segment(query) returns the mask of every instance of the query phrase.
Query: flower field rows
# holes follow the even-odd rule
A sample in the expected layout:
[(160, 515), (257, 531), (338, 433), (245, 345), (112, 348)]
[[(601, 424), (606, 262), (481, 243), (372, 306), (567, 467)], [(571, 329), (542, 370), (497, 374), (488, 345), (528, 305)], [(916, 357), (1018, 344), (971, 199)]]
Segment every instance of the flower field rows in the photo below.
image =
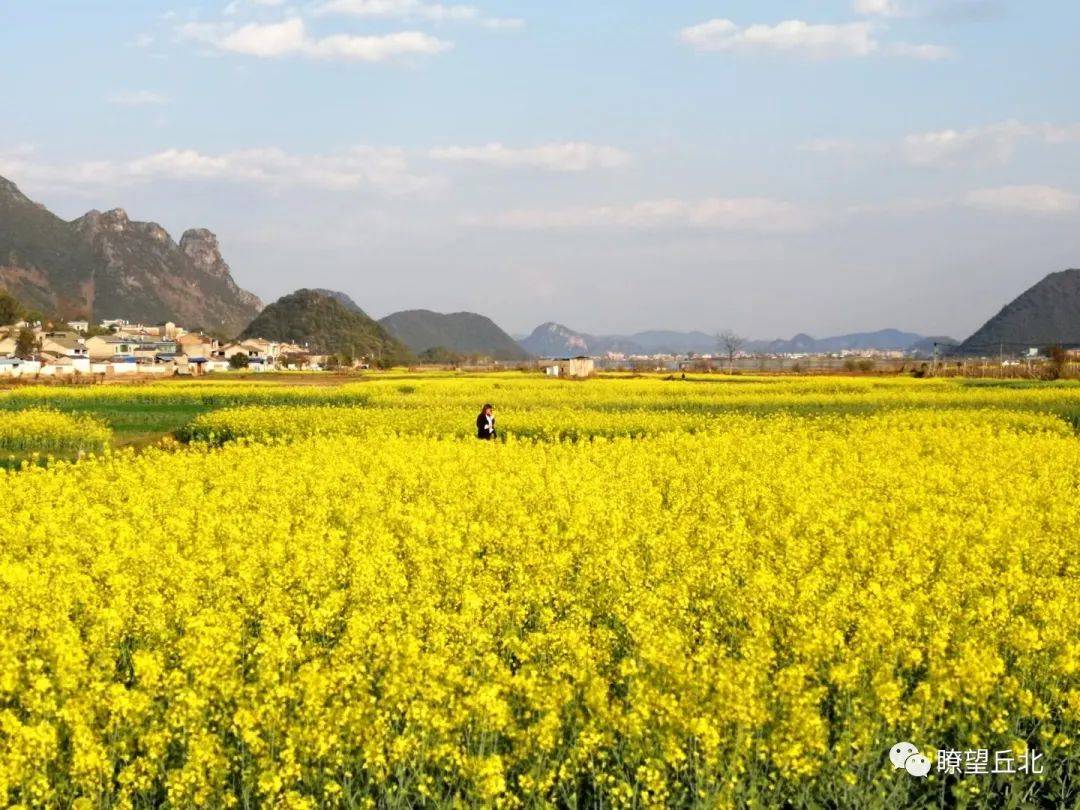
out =
[[(1072, 806), (1080, 795), (1069, 777), (1080, 765), (1080, 562), (1080, 441), (1066, 417), (1080, 404), (1080, 386), (970, 387), (936, 381), (759, 380), (718, 383), (625, 379), (567, 383), (506, 377), (384, 380), (333, 387), (162, 385), (126, 389), (131, 397), (212, 397), (216, 410), (196, 418), (177, 443), (0, 473), (0, 496), (8, 507), (0, 559), (0, 801), (29, 807), (804, 806)], [(912, 777), (889, 764), (888, 749), (899, 740), (933, 748), (1039, 751), (1043, 774)], [(123, 397), (118, 387), (9, 392), (0, 418), (23, 417), (17, 409)], [(484, 400), (494, 400), (505, 442), (470, 439), (472, 415)]]
[(110, 439), (111, 431), (104, 425), (89, 417), (74, 416), (41, 407), (18, 411), (0, 411), (0, 452), (14, 454), (99, 452), (104, 450)]
[(582, 383), (546, 380), (523, 374), (509, 373), (487, 377), (420, 375), (402, 376), (341, 385), (301, 385), (282, 382), (192, 381), (130, 385), (68, 387), (29, 386), (0, 393), (0, 410), (40, 407), (76, 410), (122, 408), (140, 404), (152, 406), (181, 405), (215, 408), (255, 405), (428, 407), (477, 409), (486, 396), (506, 411), (558, 407), (609, 411), (653, 409), (708, 413), (740, 411), (754, 413), (783, 411), (811, 415), (824, 412), (865, 413), (898, 408), (992, 408), (1046, 412), (1080, 417), (1080, 388), (1073, 382), (1045, 383), (939, 379), (812, 377), (804, 378), (734, 377), (721, 382), (691, 375), (687, 380), (614, 376)]
[[(243, 438), (262, 441), (330, 436), (421, 435), (436, 437), (469, 437), (475, 431), (465, 411), (434, 406), (420, 407), (245, 406), (218, 410), (198, 417), (180, 432), (184, 440), (220, 443)], [(693, 434), (722, 428), (733, 419), (744, 425), (739, 414), (641, 408), (609, 411), (564, 406), (516, 410), (500, 425), (504, 437), (550, 441), (644, 436), (675, 432)], [(957, 420), (1003, 430), (1048, 430), (1071, 434), (1069, 424), (1057, 417), (1025, 411), (896, 409), (883, 411), (864, 417), (869, 423), (902, 426), (918, 425), (948, 427)], [(850, 416), (827, 413), (817, 418), (833, 424)]]

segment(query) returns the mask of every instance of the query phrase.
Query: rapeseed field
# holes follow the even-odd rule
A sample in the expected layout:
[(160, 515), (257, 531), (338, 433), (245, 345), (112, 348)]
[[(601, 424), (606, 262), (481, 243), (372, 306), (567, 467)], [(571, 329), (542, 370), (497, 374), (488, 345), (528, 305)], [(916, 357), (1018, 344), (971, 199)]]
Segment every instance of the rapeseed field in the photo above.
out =
[[(21, 389), (0, 393), (0, 441), (4, 447), (85, 452), (0, 472), (5, 517), (0, 556), (0, 803), (27, 807), (772, 807), (1075, 806), (1080, 752), (1080, 452), (1080, 386), (1068, 384), (977, 385), (953, 380), (813, 378), (613, 378), (574, 382), (510, 375), (382, 378), (336, 386), (225, 382)], [(192, 409), (190, 422), (148, 449), (109, 449), (110, 414), (173, 406)], [(931, 759), (925, 777), (894, 766), (889, 749), (908, 741)], [(482, 402), (495, 402), (499, 442), (477, 442), (472, 422)], [(954, 752), (989, 752), (987, 768), (945, 768)]]

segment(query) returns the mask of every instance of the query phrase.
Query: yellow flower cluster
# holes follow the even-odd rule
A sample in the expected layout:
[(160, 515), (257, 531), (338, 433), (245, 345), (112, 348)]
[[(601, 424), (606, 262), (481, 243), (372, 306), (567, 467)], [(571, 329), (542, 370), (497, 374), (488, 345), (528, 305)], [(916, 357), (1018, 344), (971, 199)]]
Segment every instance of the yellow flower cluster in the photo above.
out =
[[(1080, 400), (1078, 387), (987, 388), (932, 382), (602, 380), (570, 384), (509, 376), (473, 379), (382, 380), (328, 388), (258, 384), (147, 386), (133, 396), (227, 396), (234, 408), (200, 418), (190, 436), (240, 439), (220, 446), (198, 441), (0, 474), (6, 537), (0, 549), (0, 802), (30, 806), (322, 807), (491, 806), (908, 806), (933, 801), (954, 786), (893, 773), (886, 751), (900, 739), (930, 748), (1038, 748), (1047, 774), (960, 783), (966, 801), (999, 806), (1004, 791), (1071, 805), (1061, 776), (1080, 765), (1080, 521), (1080, 441), (1061, 415)], [(477, 403), (495, 401), (506, 442), (468, 439)], [(119, 397), (110, 390), (63, 391), (57, 397)]]
[[(465, 437), (475, 433), (473, 422), (476, 414), (463, 407), (348, 407), (314, 406), (308, 407), (246, 406), (211, 412), (197, 418), (181, 432), (183, 438), (219, 442), (242, 438), (268, 439), (272, 438), (380, 434), (419, 434), (437, 437)], [(671, 431), (694, 432), (707, 429), (718, 417), (683, 411), (642, 409), (607, 411), (584, 408), (576, 410), (563, 406), (514, 411), (497, 421), (502, 436), (551, 440), (604, 436), (639, 436)]]
[[(461, 438), (473, 434), (472, 413), (465, 407), (426, 405), (388, 407), (375, 405), (367, 407), (304, 406), (245, 406), (219, 410), (197, 417), (179, 433), (183, 439), (219, 443), (243, 438), (264, 441), (276, 439), (350, 435), (359, 436), (403, 434)], [(645, 408), (606, 410), (587, 405), (576, 409), (562, 406), (512, 410), (497, 422), (501, 436), (552, 441), (602, 437), (633, 437), (675, 432), (693, 434), (725, 426), (732, 414)], [(1024, 411), (884, 409), (868, 418), (891, 423), (949, 426), (957, 419), (1007, 430), (1052, 430), (1068, 434), (1069, 424), (1056, 417)], [(818, 418), (834, 421), (842, 417), (828, 412)]]
[(111, 438), (111, 431), (97, 420), (86, 416), (73, 416), (42, 407), (16, 411), (0, 410), (0, 451), (13, 454), (42, 453), (101, 452)]
[(44, 406), (63, 408), (182, 404), (215, 407), (251, 405), (312, 405), (458, 408), (475, 412), (483, 401), (493, 401), (503, 412), (558, 407), (611, 411), (652, 409), (710, 413), (740, 411), (754, 413), (783, 411), (810, 415), (825, 412), (864, 413), (893, 408), (990, 408), (1050, 412), (1080, 418), (1080, 386), (1073, 382), (1043, 383), (988, 380), (830, 377), (694, 377), (608, 377), (582, 382), (543, 379), (530, 374), (506, 373), (486, 376), (452, 375), (405, 375), (377, 377), (342, 385), (327, 385), (311, 379), (301, 384), (271, 380), (256, 382), (214, 379), (103, 386), (66, 387), (30, 386), (0, 393), (0, 408)]

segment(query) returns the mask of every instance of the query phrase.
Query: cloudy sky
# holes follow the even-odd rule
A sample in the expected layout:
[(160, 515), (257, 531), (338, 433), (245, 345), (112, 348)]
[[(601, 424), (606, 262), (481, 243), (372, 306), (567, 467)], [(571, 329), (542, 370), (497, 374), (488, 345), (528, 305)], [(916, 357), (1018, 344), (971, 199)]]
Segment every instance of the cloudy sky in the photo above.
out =
[(553, 319), (583, 331), (609, 332), (656, 328), (734, 329), (752, 337), (829, 334), (887, 327), (964, 337), (1016, 294), (1049, 272), (1080, 265), (1080, 5), (1073, 0), (479, 0), (309, 0), (191, 0), (5, 0), (0, 6), (1, 173), (65, 218), (119, 205), (135, 219), (159, 221), (175, 235), (197, 225), (216, 231), (239, 283), (269, 300), (303, 285), (344, 289), (376, 317), (404, 308), (481, 311), (516, 333)]

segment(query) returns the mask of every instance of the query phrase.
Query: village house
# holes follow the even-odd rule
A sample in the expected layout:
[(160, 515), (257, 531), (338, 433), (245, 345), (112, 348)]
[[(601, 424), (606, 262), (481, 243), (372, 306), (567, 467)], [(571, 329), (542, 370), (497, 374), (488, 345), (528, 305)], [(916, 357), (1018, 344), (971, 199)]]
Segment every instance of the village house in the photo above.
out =
[(548, 376), (574, 378), (587, 378), (595, 372), (595, 363), (593, 359), (585, 356), (547, 360), (542, 360), (539, 364)]
[[(44, 331), (38, 324), (19, 324), (0, 333), (0, 375), (35, 376), (54, 376), (90, 374), (107, 376), (137, 374), (143, 375), (200, 374), (233, 370), (229, 360), (241, 353), (248, 358), (247, 369), (257, 372), (284, 369), (320, 372), (328, 367), (328, 356), (313, 354), (308, 347), (260, 338), (249, 338), (222, 344), (215, 338), (200, 332), (190, 332), (172, 322), (151, 326), (114, 319), (100, 322), (110, 333), (85, 337), (81, 332), (89, 328), (87, 321), (73, 321), (62, 331)], [(551, 361), (562, 376), (588, 376), (592, 371), (592, 361), (587, 358)], [(35, 335), (34, 358), (30, 360), (13, 358), (21, 328), (32, 328)]]
[(176, 339), (178, 353), (190, 358), (209, 358), (219, 349), (218, 340), (198, 332), (187, 332)]
[(91, 364), (88, 357), (51, 356), (43, 354), (39, 373), (43, 376), (69, 376), (78, 374), (91, 373)]
[(225, 372), (230, 370), (229, 362), (220, 356), (216, 356), (205, 359), (200, 365), (202, 373)]
[(242, 341), (242, 345), (250, 348), (255, 355), (264, 359), (271, 363), (275, 363), (280, 353), (281, 347), (279, 343), (261, 338), (253, 338)]
[(177, 345), (175, 341), (164, 339), (121, 337), (110, 335), (108, 336), (96, 336), (86, 339), (85, 346), (92, 361), (110, 361), (121, 358), (132, 358), (152, 362), (172, 359), (177, 353)]
[(0, 360), (0, 376), (12, 376), (17, 377), (35, 375), (41, 370), (41, 362), (37, 360), (27, 360), (11, 357), (2, 357)]
[(86, 339), (85, 345), (92, 361), (110, 361), (117, 357), (131, 356), (133, 348), (132, 342), (128, 339), (111, 335), (106, 336), (98, 335)]
[(279, 363), (282, 368), (292, 371), (322, 371), (327, 361), (327, 356), (311, 354), (307, 351), (295, 345), (290, 345), (288, 352), (282, 352), (279, 356)]
[(112, 334), (116, 337), (130, 339), (140, 339), (151, 335), (147, 327), (141, 324), (130, 324), (117, 327), (112, 330)]
[(88, 357), (88, 352), (84, 339), (73, 333), (63, 332), (50, 332), (37, 335), (41, 352), (54, 354), (58, 356), (73, 357)]
[(101, 373), (118, 375), (125, 374), (133, 374), (138, 372), (147, 366), (141, 366), (133, 356), (117, 355), (108, 362), (96, 365), (92, 365), (92, 369), (96, 372), (100, 370)]
[(246, 339), (246, 340), (230, 342), (222, 347), (221, 354), (226, 359), (231, 359), (234, 355), (243, 354), (250, 359), (268, 359), (272, 349), (275, 358), (277, 345), (268, 341), (257, 339)]
[(245, 355), (248, 359), (248, 368), (253, 371), (266, 371), (277, 367), (281, 354), (281, 345), (276, 342), (258, 338), (252, 338), (233, 342), (222, 347), (217, 355), (227, 360), (237, 355)]

